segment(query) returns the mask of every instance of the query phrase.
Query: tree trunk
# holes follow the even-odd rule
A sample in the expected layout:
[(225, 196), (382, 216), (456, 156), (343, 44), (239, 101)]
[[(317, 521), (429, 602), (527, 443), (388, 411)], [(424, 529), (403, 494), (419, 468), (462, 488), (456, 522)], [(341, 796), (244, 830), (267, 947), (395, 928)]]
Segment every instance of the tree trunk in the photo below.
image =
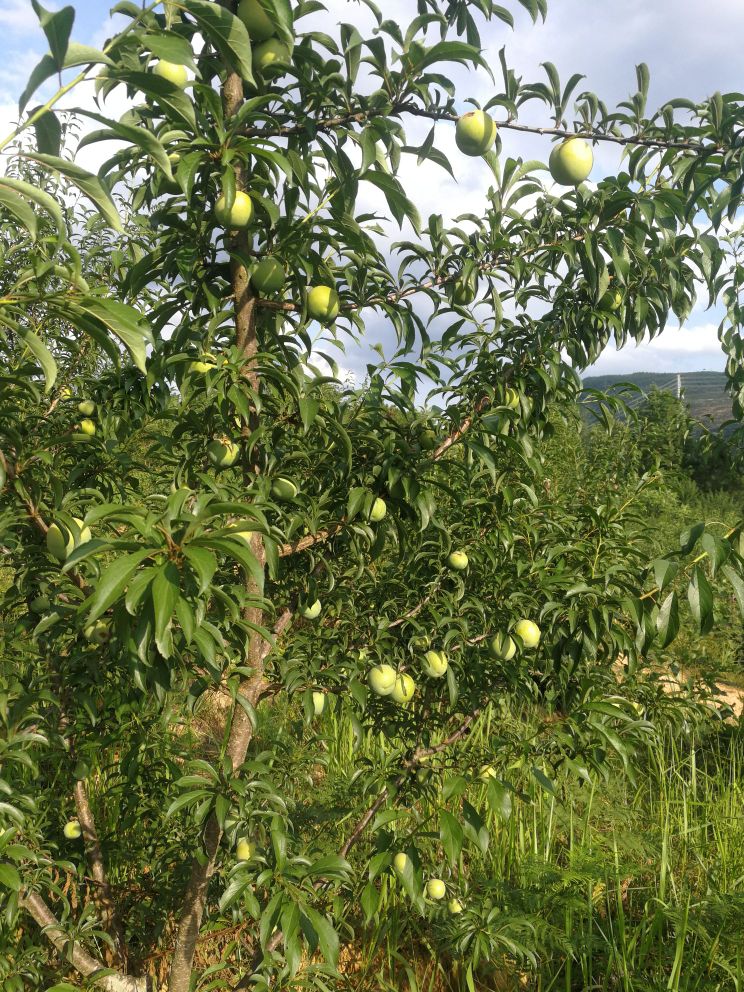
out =
[[(205, 849), (201, 859), (194, 859), (190, 878), (186, 889), (169, 979), (169, 992), (189, 992), (196, 946), (206, 904), (209, 882), (214, 870), (222, 834), (216, 817), (213, 813), (208, 820), (205, 832)], [(241, 262), (234, 258), (231, 262), (231, 278), (235, 307), (235, 321), (236, 343), (245, 357), (244, 374), (252, 389), (258, 389), (258, 377), (253, 360), (257, 350), (256, 323), (256, 299), (251, 289), (248, 272)], [(255, 707), (264, 688), (263, 663), (266, 654), (264, 642), (259, 634), (251, 633), (246, 658), (253, 675), (241, 684), (239, 692)], [(231, 716), (231, 730), (226, 747), (234, 769), (243, 763), (253, 734), (253, 727), (243, 707), (235, 703)], [(223, 89), (223, 101), (226, 118), (234, 116), (243, 101), (243, 82), (237, 73), (228, 73)], [(256, 533), (251, 540), (251, 551), (262, 566), (265, 560), (262, 537)], [(253, 624), (262, 624), (262, 611), (252, 607), (246, 611), (245, 618)], [(236, 168), (236, 189), (243, 189), (245, 176), (242, 168)], [(255, 598), (261, 594), (252, 579), (247, 579), (247, 591)], [(236, 240), (236, 248), (248, 248), (248, 235), (241, 233)]]

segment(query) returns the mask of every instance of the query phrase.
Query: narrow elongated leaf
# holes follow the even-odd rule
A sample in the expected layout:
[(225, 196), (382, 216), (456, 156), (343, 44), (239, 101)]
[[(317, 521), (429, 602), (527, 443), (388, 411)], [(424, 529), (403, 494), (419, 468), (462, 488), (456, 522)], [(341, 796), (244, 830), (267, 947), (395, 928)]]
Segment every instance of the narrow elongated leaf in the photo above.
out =
[(37, 219), (35, 213), (24, 199), (13, 191), (0, 186), (0, 208), (4, 209), (14, 216), (28, 231), (32, 238), (36, 241), (37, 231)]
[(36, 153), (25, 156), (42, 164), (64, 176), (74, 185), (92, 202), (103, 218), (112, 228), (123, 233), (123, 226), (110, 192), (100, 179), (76, 164), (55, 156)]
[(462, 849), (464, 836), (462, 827), (456, 817), (450, 812), (444, 810), (440, 812), (439, 831), (440, 839), (445, 852), (449, 860), (452, 864), (456, 863)]
[(657, 559), (652, 563), (653, 567), (655, 581), (660, 591), (662, 591), (667, 587), (677, 574), (679, 566), (677, 562), (666, 559)]
[(150, 97), (163, 107), (170, 118), (193, 130), (196, 126), (194, 106), (188, 94), (178, 86), (166, 79), (151, 72), (129, 71), (124, 72), (116, 71), (115, 77)]
[(22, 327), (18, 327), (17, 332), (39, 363), (44, 373), (45, 379), (45, 392), (49, 392), (53, 388), (57, 375), (57, 365), (51, 353), (41, 339), (33, 332)]
[(99, 114), (79, 109), (78, 113), (104, 124), (109, 130), (104, 132), (98, 131), (84, 136), (77, 147), (80, 148), (97, 140), (109, 140), (118, 138), (123, 141), (137, 146), (153, 159), (169, 179), (173, 178), (170, 159), (164, 147), (154, 134), (145, 128), (132, 126), (118, 121), (113, 121)]
[[(72, 42), (68, 44), (63, 63), (63, 68), (69, 68), (95, 64), (103, 64), (112, 65), (111, 60), (102, 52), (92, 47)], [(23, 111), (34, 92), (48, 79), (55, 75), (59, 70), (52, 55), (45, 54), (32, 72), (26, 87), (19, 100), (19, 113)]]
[(36, 147), (39, 152), (56, 156), (60, 155), (62, 130), (60, 122), (56, 114), (51, 111), (46, 111), (35, 121), (34, 126), (36, 137)]
[(87, 297), (75, 304), (75, 308), (99, 320), (122, 342), (129, 352), (135, 364), (142, 372), (146, 374), (146, 345), (152, 342), (152, 335), (148, 324), (136, 309), (116, 300)]
[(0, 187), (4, 186), (16, 191), (34, 202), (48, 212), (54, 221), (61, 239), (66, 235), (66, 226), (63, 212), (59, 203), (48, 193), (33, 186), (26, 182), (5, 176), (0, 176)]
[(247, 29), (241, 20), (225, 8), (207, 0), (181, 0), (182, 7), (194, 17), (203, 33), (213, 44), (227, 62), (240, 74), (242, 79), (255, 85), (252, 67), (251, 44)]
[(731, 584), (736, 598), (741, 615), (744, 617), (744, 581), (741, 576), (737, 573), (733, 567), (729, 566), (723, 566), (722, 571)]
[(10, 889), (16, 892), (20, 890), (21, 884), (20, 876), (16, 868), (7, 863), (0, 863), (0, 885)]
[(170, 628), (174, 609), (179, 598), (180, 586), (180, 577), (178, 569), (171, 561), (158, 570), (150, 589), (150, 593), (155, 621), (155, 639), (158, 650), (165, 657), (169, 657), (171, 652)]
[(31, 4), (45, 34), (49, 48), (57, 70), (62, 70), (70, 36), (75, 17), (75, 9), (71, 6), (67, 6), (58, 11), (48, 11), (36, 0), (31, 0)]
[(660, 647), (664, 648), (673, 641), (677, 634), (679, 629), (679, 612), (677, 596), (675, 592), (671, 592), (662, 605), (656, 620), (656, 625), (657, 631), (660, 637)]
[(136, 552), (117, 559), (103, 572), (93, 594), (89, 599), (87, 604), (90, 610), (88, 618), (88, 624), (101, 617), (106, 610), (114, 603), (121, 594), (139, 564), (152, 554), (151, 549), (143, 549)]
[(703, 568), (699, 565), (694, 568), (693, 575), (688, 587), (688, 598), (693, 616), (701, 633), (709, 632), (713, 624), (713, 593)]

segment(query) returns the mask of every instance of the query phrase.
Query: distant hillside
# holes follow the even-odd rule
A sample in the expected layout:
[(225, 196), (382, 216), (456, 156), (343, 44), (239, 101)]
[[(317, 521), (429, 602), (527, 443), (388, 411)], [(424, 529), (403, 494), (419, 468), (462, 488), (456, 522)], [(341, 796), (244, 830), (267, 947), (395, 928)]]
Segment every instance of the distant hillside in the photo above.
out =
[[(722, 372), (699, 371), (680, 373), (682, 393), (693, 418), (701, 421), (708, 426), (716, 426), (731, 418), (732, 414), (731, 400), (725, 389), (727, 376)], [(610, 392), (621, 383), (631, 383), (647, 393), (654, 387), (677, 394), (677, 375), (668, 373), (650, 373), (644, 372), (625, 375), (609, 375), (589, 376), (583, 379), (583, 383), (586, 388)], [(632, 407), (637, 407), (643, 400), (642, 395), (630, 393), (625, 400)]]

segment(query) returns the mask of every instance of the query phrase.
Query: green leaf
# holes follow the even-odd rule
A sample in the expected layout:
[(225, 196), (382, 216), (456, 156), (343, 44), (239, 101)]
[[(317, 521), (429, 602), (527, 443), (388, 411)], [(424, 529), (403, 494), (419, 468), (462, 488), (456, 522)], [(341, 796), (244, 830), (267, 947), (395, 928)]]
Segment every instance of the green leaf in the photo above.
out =
[(487, 796), (489, 805), (493, 812), (504, 822), (510, 819), (512, 812), (512, 796), (511, 791), (507, 785), (497, 779), (489, 778), (487, 789)]
[(217, 568), (217, 561), (215, 556), (211, 552), (204, 548), (196, 547), (192, 545), (187, 545), (182, 548), (184, 556), (191, 565), (199, 580), (199, 594), (204, 593), (210, 584), (215, 572)]
[(109, 140), (118, 138), (123, 141), (138, 146), (153, 159), (169, 179), (173, 179), (171, 163), (164, 146), (152, 132), (142, 127), (138, 127), (114, 121), (91, 111), (79, 110), (78, 113), (97, 121), (107, 126), (108, 131), (97, 131), (84, 136), (78, 145), (78, 149), (99, 140)]
[(240, 75), (242, 79), (255, 86), (252, 67), (251, 44), (247, 29), (241, 20), (224, 7), (204, 0), (181, 0), (181, 6), (194, 17), (203, 33), (212, 43), (222, 56)]
[(90, 610), (87, 623), (90, 623), (101, 617), (106, 610), (114, 603), (121, 594), (139, 564), (152, 554), (151, 549), (144, 549), (118, 559), (108, 566), (99, 579), (95, 590), (87, 602)]
[(38, 153), (26, 153), (24, 157), (34, 160), (61, 174), (77, 187), (92, 202), (108, 225), (123, 234), (124, 229), (110, 192), (100, 179), (76, 164), (55, 156)]
[(188, 40), (172, 32), (148, 33), (141, 36), (142, 44), (149, 49), (151, 53), (158, 58), (174, 63), (189, 66), (192, 70), (196, 69), (193, 50)]
[(656, 622), (656, 629), (661, 639), (660, 646), (662, 648), (666, 647), (677, 635), (679, 628), (679, 613), (677, 596), (675, 592), (671, 592), (662, 605), (659, 611)]
[(13, 191), (0, 186), (0, 206), (11, 213), (28, 231), (35, 242), (37, 235), (37, 219), (35, 213), (23, 198)]
[(688, 587), (688, 598), (693, 616), (702, 634), (709, 632), (713, 624), (713, 593), (703, 568), (699, 564), (694, 570), (693, 575)]
[(53, 111), (45, 111), (34, 123), (37, 150), (42, 153), (58, 156), (61, 148), (62, 129), (59, 119)]
[(50, 392), (54, 385), (57, 375), (57, 366), (53, 356), (41, 339), (34, 332), (19, 326), (17, 332), (39, 363), (44, 373), (45, 379), (45, 392)]
[(193, 102), (188, 94), (178, 86), (166, 79), (151, 72), (135, 71), (117, 71), (111, 73), (111, 77), (121, 81), (145, 94), (157, 102), (167, 111), (170, 118), (178, 121), (193, 130), (197, 129)]
[(150, 593), (155, 621), (155, 640), (157, 648), (163, 657), (169, 657), (172, 649), (170, 634), (170, 629), (173, 613), (180, 594), (180, 574), (174, 563), (169, 562), (159, 569), (150, 587)]
[[(73, 42), (68, 45), (64, 59), (63, 68), (69, 68), (95, 64), (103, 64), (112, 65), (111, 61), (103, 52), (91, 47)], [(59, 71), (54, 59), (50, 54), (45, 54), (32, 72), (26, 87), (19, 100), (19, 113), (23, 111), (36, 89)]]
[(0, 884), (16, 892), (20, 891), (21, 883), (21, 878), (16, 868), (9, 864), (5, 863), (0, 863)]
[(533, 776), (541, 787), (552, 796), (556, 796), (555, 784), (549, 779), (541, 769), (535, 766), (531, 770)]
[(440, 812), (439, 825), (439, 834), (441, 843), (448, 858), (452, 864), (456, 863), (462, 848), (464, 836), (462, 827), (456, 817), (445, 809)]
[(74, 303), (74, 308), (95, 318), (122, 342), (129, 352), (135, 365), (146, 374), (146, 344), (152, 343), (152, 335), (148, 324), (138, 311), (120, 301), (101, 298), (87, 297)]
[(723, 566), (722, 571), (731, 584), (736, 598), (741, 615), (744, 619), (744, 581), (740, 575), (730, 566)]
[(48, 193), (33, 186), (26, 182), (0, 175), (0, 187), (5, 186), (21, 194), (36, 203), (50, 214), (56, 226), (61, 239), (67, 234), (63, 211), (59, 203)]
[(655, 582), (661, 592), (667, 587), (677, 574), (679, 567), (679, 563), (666, 559), (656, 559), (652, 564)]
[(58, 11), (52, 12), (45, 10), (37, 0), (31, 0), (31, 5), (38, 18), (47, 39), (48, 45), (57, 70), (62, 70), (75, 15), (74, 7), (67, 6)]
[(338, 962), (339, 942), (338, 935), (328, 918), (306, 905), (305, 912), (318, 937), (319, 946), (325, 960), (335, 968)]

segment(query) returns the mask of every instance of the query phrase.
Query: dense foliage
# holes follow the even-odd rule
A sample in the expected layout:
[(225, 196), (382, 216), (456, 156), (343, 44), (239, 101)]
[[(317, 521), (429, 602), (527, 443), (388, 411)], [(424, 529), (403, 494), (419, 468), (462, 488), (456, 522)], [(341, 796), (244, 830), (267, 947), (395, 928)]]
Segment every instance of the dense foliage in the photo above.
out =
[[(659, 333), (671, 312), (683, 320), (701, 291), (726, 309), (720, 333), (737, 415), (744, 405), (736, 239), (723, 233), (741, 205), (743, 108), (735, 94), (647, 110), (648, 70), (640, 65), (635, 98), (613, 111), (546, 63), (547, 82), (524, 83), (507, 67), (489, 104), (499, 125), (493, 149), (479, 146), (494, 176), (479, 216), (421, 218), (398, 174), (405, 155), (456, 171), (437, 139), (469, 107), (444, 73), (450, 65), (486, 72), (479, 31), (490, 17), (511, 24), (511, 10), (486, 2), (422, 3), (407, 26), (399, 9), (367, 38), (345, 22), (334, 37), (302, 26), (321, 4), (269, 0), (118, 3), (129, 23), (99, 52), (71, 41), (72, 7), (50, 14), (33, 0), (50, 47), (21, 97), (22, 125), (3, 142), (0, 410), (0, 538), (3, 543), (0, 881), (7, 896), (0, 938), (14, 963), (7, 992), (78, 975), (111, 990), (146, 988), (157, 959), (170, 989), (340, 987), (339, 951), (386, 911), (389, 886), (399, 884), (427, 942), (455, 956), (462, 989), (509, 956), (537, 968), (536, 924), (502, 921), (504, 893), (478, 864), (513, 809), (581, 786), (592, 794), (661, 745), (655, 716), (675, 709), (659, 690), (637, 698), (636, 674), (680, 632), (683, 595), (698, 633), (714, 626), (714, 586), (744, 605), (740, 524), (695, 523), (663, 550), (649, 546), (645, 499), (656, 478), (647, 451), (617, 485), (556, 484), (567, 460), (545, 460), (580, 388), (578, 375), (608, 344)], [(512, 160), (501, 142), (532, 104), (548, 108), (557, 139), (583, 136), (628, 147), (619, 174), (557, 188), (541, 163)], [(81, 106), (76, 117), (100, 125), (76, 141), (73, 126), (53, 110), (63, 93), (94, 74), (99, 101), (126, 92), (130, 107), (118, 121)], [(363, 340), (373, 314), (393, 342), (370, 363), (362, 389), (326, 373), (343, 348)], [(93, 176), (67, 153), (112, 138), (123, 146)], [(26, 113), (37, 87), (63, 69), (83, 67), (46, 105)], [(217, 929), (231, 936), (217, 965), (197, 956), (199, 937)], [(424, 118), (433, 128), (420, 145), (410, 146), (403, 125)], [(656, 453), (666, 462), (679, 457), (669, 432)], [(322, 804), (312, 796), (336, 751)], [(519, 0), (535, 19), (546, 14), (542, 0)], [(223, 715), (198, 723), (210, 706)]]

